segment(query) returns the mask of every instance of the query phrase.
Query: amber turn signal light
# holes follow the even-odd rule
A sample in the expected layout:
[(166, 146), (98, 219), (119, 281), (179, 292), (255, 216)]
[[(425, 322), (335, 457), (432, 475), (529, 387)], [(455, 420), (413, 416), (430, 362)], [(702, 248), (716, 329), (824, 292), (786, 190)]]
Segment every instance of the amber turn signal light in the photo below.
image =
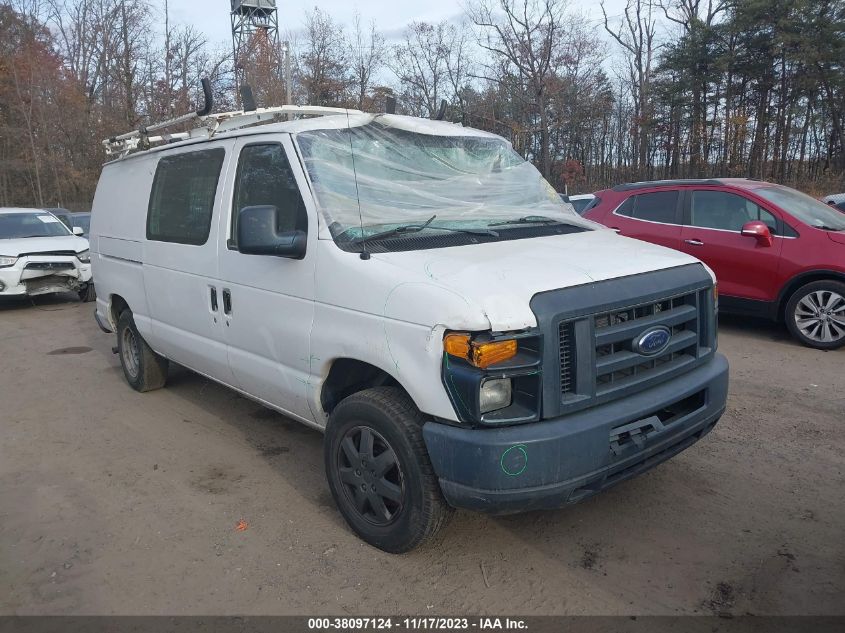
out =
[(461, 333), (448, 334), (444, 339), (444, 350), (450, 355), (466, 359), (476, 367), (485, 368), (512, 358), (517, 354), (518, 345), (516, 340), (509, 340), (480, 343), (472, 342), (469, 334)]
[(471, 345), (472, 355), (471, 361), (476, 367), (484, 368), (507, 360), (514, 357), (517, 352), (517, 340), (507, 340)]
[(454, 333), (446, 335), (444, 339), (444, 351), (453, 356), (469, 359), (470, 353), (470, 335), (463, 333)]

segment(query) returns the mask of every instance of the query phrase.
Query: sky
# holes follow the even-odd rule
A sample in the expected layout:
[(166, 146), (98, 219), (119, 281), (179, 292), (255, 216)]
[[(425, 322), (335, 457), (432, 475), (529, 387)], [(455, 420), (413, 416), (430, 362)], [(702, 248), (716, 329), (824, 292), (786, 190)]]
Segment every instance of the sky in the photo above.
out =
[[(317, 5), (349, 30), (356, 10), (360, 13), (365, 24), (374, 18), (378, 28), (390, 39), (398, 38), (406, 26), (413, 21), (437, 22), (446, 19), (456, 19), (463, 13), (459, 0), (432, 0), (416, 1), (400, 0), (393, 2), (382, 0), (358, 0), (353, 2), (337, 0), (278, 0), (279, 23), (283, 39), (285, 31), (297, 31), (303, 28), (306, 12)], [(226, 0), (169, 0), (170, 17), (173, 24), (192, 24), (206, 35), (211, 44), (231, 42), (230, 10), (232, 4)], [(602, 23), (602, 15), (598, 0), (570, 0), (571, 9), (580, 12), (597, 29), (597, 39), (604, 47), (607, 43)], [(606, 0), (607, 13), (612, 16), (621, 16), (626, 0)], [(165, 0), (151, 0), (163, 8)]]

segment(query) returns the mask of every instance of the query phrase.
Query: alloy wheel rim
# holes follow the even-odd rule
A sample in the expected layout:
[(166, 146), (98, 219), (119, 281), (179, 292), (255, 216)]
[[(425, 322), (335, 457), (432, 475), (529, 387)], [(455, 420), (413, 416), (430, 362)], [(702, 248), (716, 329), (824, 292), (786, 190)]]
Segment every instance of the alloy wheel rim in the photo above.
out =
[(140, 365), (140, 352), (137, 339), (132, 329), (126, 328), (123, 334), (122, 357), (125, 367), (132, 377), (137, 377)]
[(403, 509), (405, 494), (404, 477), (396, 454), (384, 437), (372, 428), (365, 426), (356, 426), (347, 431), (341, 441), (337, 453), (337, 465), (339, 476), (345, 497), (362, 518), (375, 525), (385, 526), (394, 522)]
[(836, 343), (845, 337), (845, 297), (836, 292), (827, 290), (819, 290), (807, 294), (798, 301), (794, 315), (795, 324), (804, 336), (816, 342), (825, 343)]

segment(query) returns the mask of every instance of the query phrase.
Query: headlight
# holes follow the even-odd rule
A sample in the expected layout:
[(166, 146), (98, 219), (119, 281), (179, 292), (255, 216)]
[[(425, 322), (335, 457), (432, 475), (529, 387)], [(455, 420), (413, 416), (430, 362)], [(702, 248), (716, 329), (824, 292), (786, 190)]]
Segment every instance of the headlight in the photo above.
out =
[(509, 332), (475, 332), (448, 332), (443, 338), (442, 379), (459, 421), (473, 425), (498, 426), (535, 422), (540, 419), (542, 388), (542, 338), (538, 329)]
[(18, 259), (17, 257), (5, 256), (0, 255), (0, 267), (9, 267), (14, 266)]
[(512, 382), (510, 378), (504, 379), (488, 379), (483, 382), (479, 391), (479, 407), (482, 414), (501, 409), (511, 405), (512, 399)]
[(81, 263), (90, 263), (90, 250), (86, 250), (81, 252), (77, 253), (77, 257)]

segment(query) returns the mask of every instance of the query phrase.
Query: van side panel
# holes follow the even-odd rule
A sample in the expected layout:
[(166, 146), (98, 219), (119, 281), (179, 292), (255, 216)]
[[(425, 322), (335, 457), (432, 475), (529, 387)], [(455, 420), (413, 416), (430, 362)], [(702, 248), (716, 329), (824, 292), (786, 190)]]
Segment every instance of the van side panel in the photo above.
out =
[[(224, 326), (220, 313), (222, 293), (218, 280), (217, 222), (221, 206), (221, 197), (231, 157), (231, 141), (203, 143), (201, 147), (189, 146), (156, 154), (159, 160), (199, 151), (207, 151), (222, 148), (225, 152), (217, 182), (208, 237), (204, 244), (199, 245), (146, 239), (148, 196), (143, 213), (144, 222), (137, 229), (144, 238), (144, 283), (152, 320), (152, 336), (148, 341), (157, 352), (191, 369), (228, 384), (234, 383), (228, 362), (223, 330)], [(212, 310), (211, 289), (216, 289), (218, 300), (218, 311)], [(152, 182), (157, 168), (151, 165), (149, 177)]]
[(116, 329), (116, 316), (111, 313), (112, 302), (115, 296), (120, 296), (126, 301), (133, 313), (135, 322), (141, 335), (148, 341), (153, 340), (149, 307), (147, 301), (143, 277), (143, 240), (147, 206), (155, 163), (154, 157), (140, 157), (130, 161), (118, 161), (105, 166), (98, 184), (93, 204), (90, 237), (91, 258), (97, 293), (97, 313), (103, 323), (109, 323), (112, 329)]

